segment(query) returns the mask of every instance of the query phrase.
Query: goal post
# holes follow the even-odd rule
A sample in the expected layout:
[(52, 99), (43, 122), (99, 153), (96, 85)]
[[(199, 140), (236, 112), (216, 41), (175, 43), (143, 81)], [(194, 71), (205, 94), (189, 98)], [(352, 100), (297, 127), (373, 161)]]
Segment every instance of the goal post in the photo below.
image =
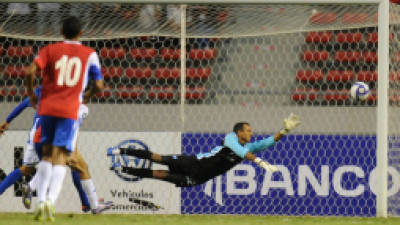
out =
[[(234, 123), (242, 120), (250, 122), (258, 140), (281, 129), (283, 119), (293, 112), (301, 115), (302, 125), (270, 151), (260, 155), (279, 167), (281, 173), (271, 175), (249, 163), (242, 163), (234, 170), (199, 187), (180, 189), (180, 196), (170, 202), (162, 202), (164, 208), (175, 208), (165, 213), (213, 213), (315, 215), (353, 215), (386, 217), (390, 215), (399, 215), (397, 181), (393, 174), (400, 174), (400, 163), (396, 162), (396, 144), (400, 133), (395, 122), (389, 123), (398, 111), (399, 98), (395, 89), (399, 87), (398, 65), (400, 58), (400, 35), (396, 34), (400, 20), (395, 14), (400, 12), (400, 6), (390, 4), (388, 0), (248, 0), (119, 0), (111, 2), (104, 0), (57, 1), (59, 8), (50, 14), (53, 21), (57, 15), (68, 16), (79, 3), (88, 8), (88, 15), (84, 14), (83, 23), (86, 31), (82, 37), (84, 43), (96, 49), (99, 54), (106, 82), (106, 89), (90, 101), (91, 115), (82, 128), (84, 137), (102, 136), (96, 139), (104, 149), (123, 143), (133, 135), (149, 141), (159, 133), (165, 133), (163, 142), (149, 148), (156, 152), (168, 143), (178, 144), (178, 153), (191, 154), (207, 151), (220, 144), (224, 133), (230, 132)], [(23, 82), (24, 68), (42, 46), (62, 38), (52, 28), (52, 23), (46, 27), (40, 26), (40, 6), (33, 7), (26, 15), (21, 8), (10, 9), (9, 5), (13, 1), (5, 0), (0, 7), (4, 14), (0, 19), (0, 100), (2, 119), (24, 97)], [(356, 102), (349, 97), (348, 88), (356, 80), (366, 81), (374, 92), (366, 102)], [(13, 124), (15, 130), (28, 130), (29, 115)], [(101, 184), (100, 191), (113, 193), (107, 185)], [(6, 143), (21, 139), (16, 133)], [(36, 0), (23, 0), (17, 2), (36, 4)], [(148, 182), (142, 187), (155, 188), (154, 183)], [(173, 188), (169, 186), (166, 192), (176, 196)], [(118, 177), (124, 179), (136, 182), (135, 178)], [(83, 142), (82, 146), (90, 148), (88, 143)], [(40, 3), (56, 3), (45, 0)], [(111, 176), (107, 170), (101, 171)]]

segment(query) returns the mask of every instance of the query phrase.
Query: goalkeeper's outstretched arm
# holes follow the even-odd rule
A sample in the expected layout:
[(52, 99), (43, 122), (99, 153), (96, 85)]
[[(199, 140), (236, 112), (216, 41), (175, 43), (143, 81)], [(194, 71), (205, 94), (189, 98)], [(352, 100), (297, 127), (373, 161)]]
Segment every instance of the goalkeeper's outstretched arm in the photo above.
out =
[[(284, 119), (284, 128), (274, 135), (274, 140), (272, 143), (279, 141), (283, 136), (287, 134), (295, 128), (300, 124), (300, 120), (298, 116), (292, 113), (288, 116), (289, 117)], [(255, 155), (256, 154), (253, 153), (258, 152), (255, 148), (253, 152), (247, 152), (245, 156), (246, 159), (252, 161), (268, 171), (273, 172), (277, 170), (278, 169), (274, 166), (263, 160)], [(271, 142), (267, 139), (264, 140), (266, 141), (262, 141), (258, 143), (254, 143), (251, 147), (256, 148), (266, 148), (264, 147), (270, 145), (273, 145), (267, 142)]]

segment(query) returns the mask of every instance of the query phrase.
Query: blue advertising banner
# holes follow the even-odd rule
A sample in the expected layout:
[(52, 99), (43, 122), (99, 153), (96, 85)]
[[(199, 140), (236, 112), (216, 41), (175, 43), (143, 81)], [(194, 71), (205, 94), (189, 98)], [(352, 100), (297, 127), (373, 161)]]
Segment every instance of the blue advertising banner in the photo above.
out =
[[(261, 158), (278, 167), (279, 171), (273, 173), (267, 172), (253, 163), (245, 160), (240, 164), (225, 174), (213, 179), (202, 185), (190, 188), (182, 188), (181, 197), (181, 209), (183, 214), (258, 214), (281, 215), (330, 215), (353, 216), (374, 216), (376, 212), (375, 182), (377, 175), (375, 171), (376, 161), (375, 153), (376, 145), (376, 136), (316, 135), (290, 135), (285, 137), (274, 146), (257, 154)], [(193, 154), (209, 151), (215, 146), (220, 144), (225, 134), (186, 133), (182, 135), (182, 154)], [(389, 190), (389, 194), (393, 195), (398, 192), (398, 183), (390, 186), (397, 190)], [(256, 135), (254, 140), (268, 137), (268, 135)], [(393, 170), (391, 176), (399, 176), (397, 170)]]

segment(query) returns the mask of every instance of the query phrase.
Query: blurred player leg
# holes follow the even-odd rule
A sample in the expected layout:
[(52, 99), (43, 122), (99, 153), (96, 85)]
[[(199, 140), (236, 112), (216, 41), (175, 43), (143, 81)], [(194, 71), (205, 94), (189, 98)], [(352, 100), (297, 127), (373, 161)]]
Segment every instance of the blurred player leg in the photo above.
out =
[(71, 155), (69, 159), (68, 160), (68, 165), (72, 168), (73, 168), (79, 172), (80, 180), (80, 182), (87, 196), (91, 206), (93, 214), (97, 214), (102, 212), (110, 208), (113, 204), (111, 201), (98, 203), (100, 202), (99, 201), (94, 184), (89, 172), (87, 163), (85, 161), (79, 151), (75, 150)]

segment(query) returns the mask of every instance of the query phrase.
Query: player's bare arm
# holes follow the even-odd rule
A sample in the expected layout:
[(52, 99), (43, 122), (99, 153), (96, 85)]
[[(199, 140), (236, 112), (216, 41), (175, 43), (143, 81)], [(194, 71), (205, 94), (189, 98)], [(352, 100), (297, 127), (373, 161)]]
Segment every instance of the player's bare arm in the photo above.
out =
[(0, 125), (0, 138), (8, 128), (9, 127), (9, 123), (5, 121)]
[(26, 79), (27, 87), (27, 93), (30, 99), (30, 103), (32, 107), (36, 109), (36, 106), (38, 98), (37, 97), (34, 92), (34, 84), (36, 73), (38, 69), (38, 67), (35, 62), (31, 63), (29, 67), (28, 67)]

